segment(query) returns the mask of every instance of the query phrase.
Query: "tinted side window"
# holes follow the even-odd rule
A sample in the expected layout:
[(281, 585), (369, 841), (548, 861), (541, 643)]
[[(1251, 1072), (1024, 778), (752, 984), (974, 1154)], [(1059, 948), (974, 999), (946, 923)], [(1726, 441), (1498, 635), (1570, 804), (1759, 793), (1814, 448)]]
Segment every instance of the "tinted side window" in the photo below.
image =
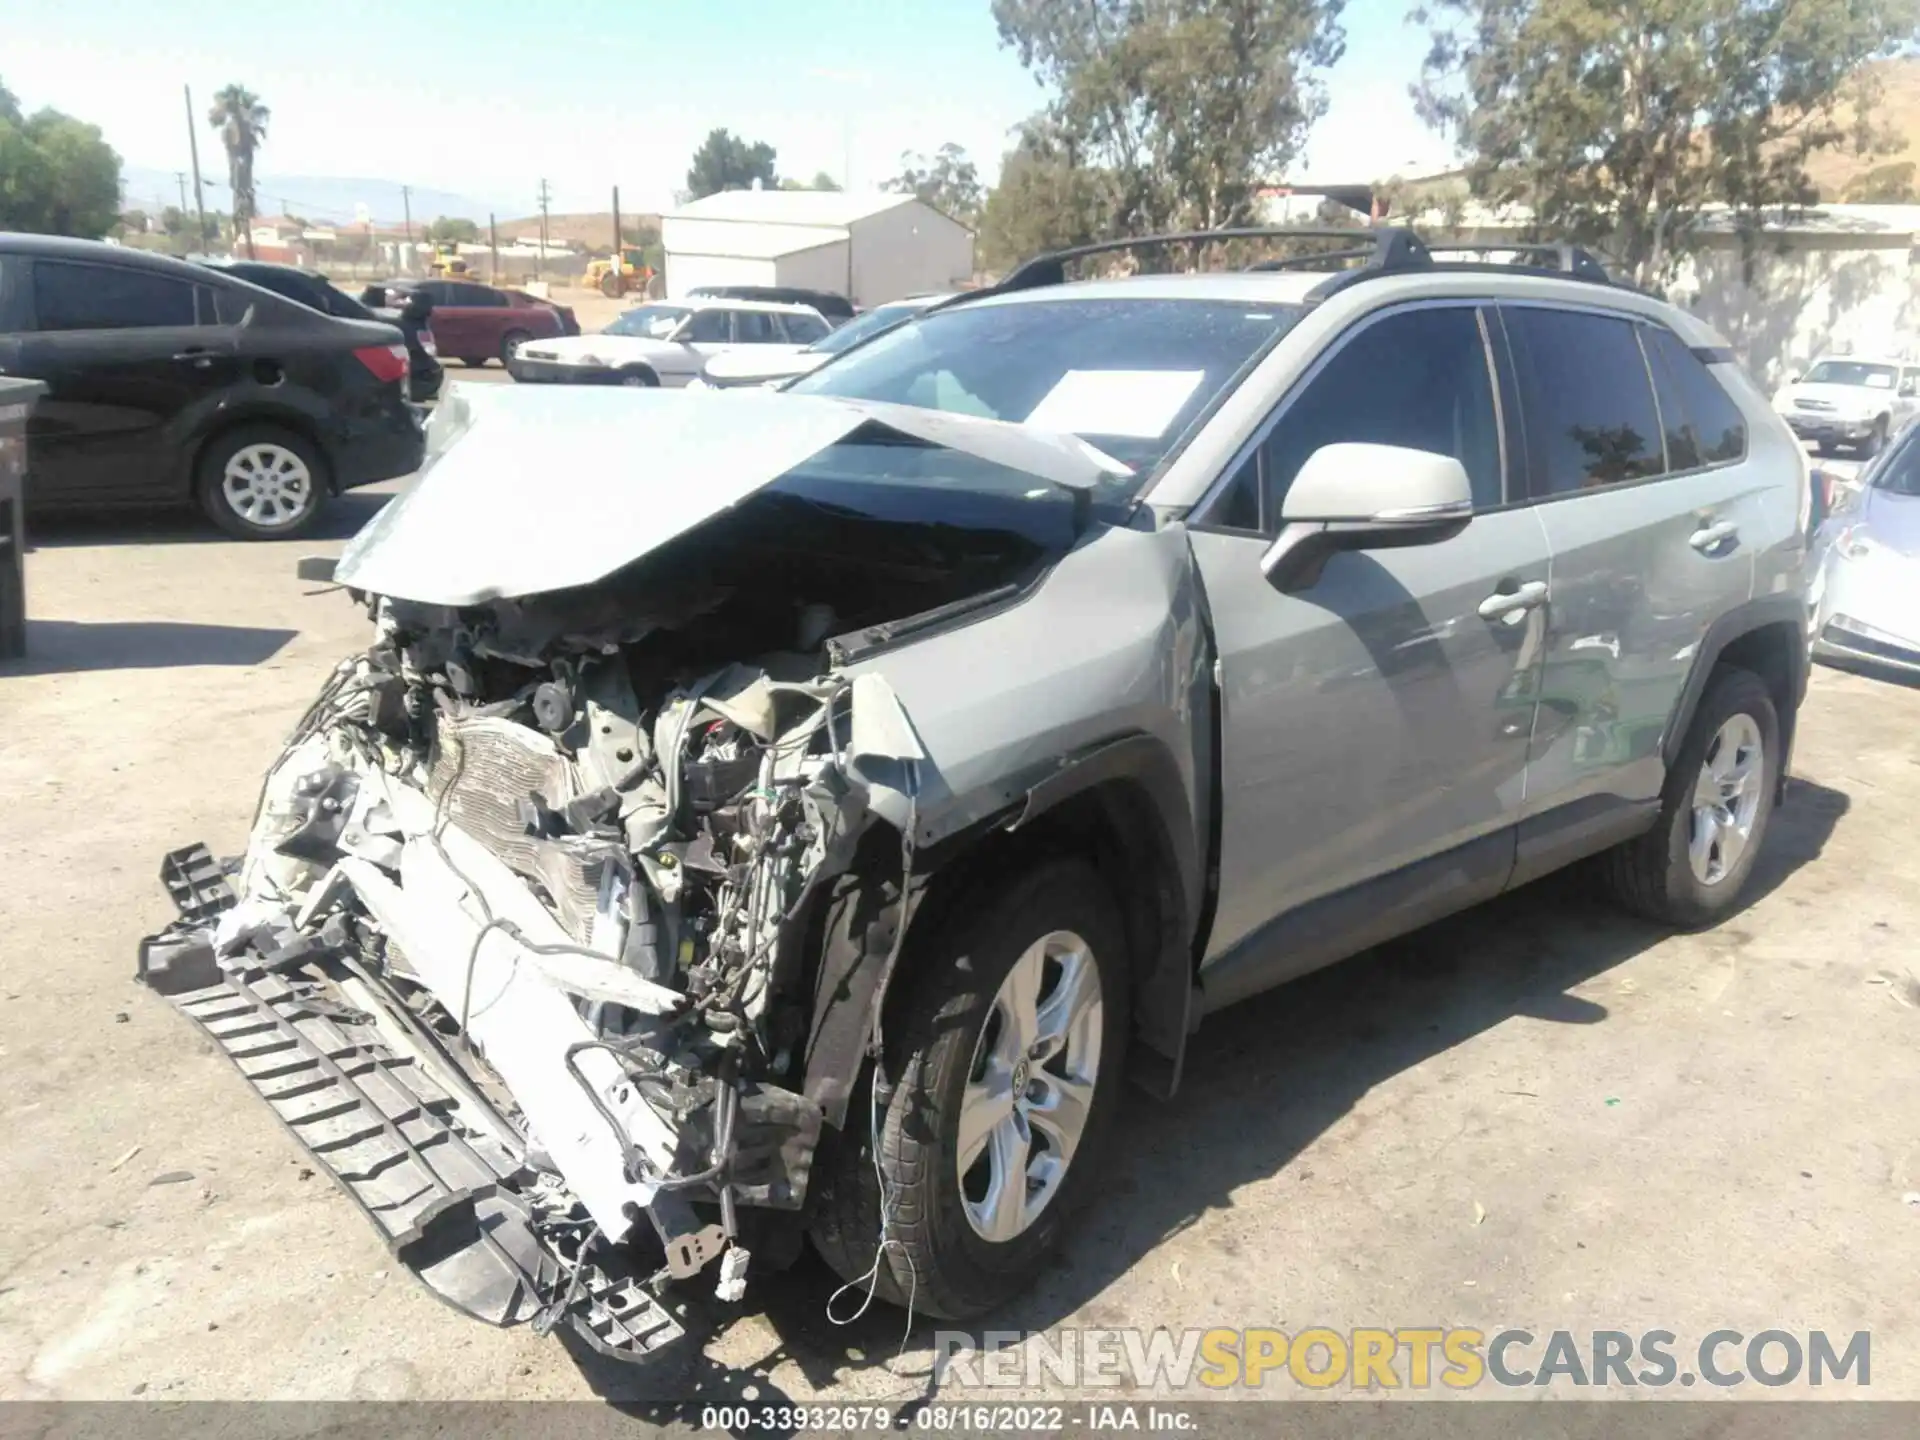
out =
[(776, 331), (776, 319), (771, 313), (757, 311), (735, 311), (733, 338), (737, 343), (754, 344), (778, 343), (781, 337)]
[(1497, 506), (1504, 500), (1498, 427), (1486, 347), (1477, 310), (1470, 306), (1423, 308), (1390, 315), (1353, 334), (1291, 402), (1210, 518), (1219, 525), (1269, 532), (1276, 528), (1286, 490), (1306, 460), (1321, 447), (1337, 443), (1377, 443), (1427, 451), (1459, 459), (1467, 471), (1477, 509)]
[(43, 332), (126, 328), (189, 327), (196, 323), (194, 288), (190, 282), (128, 268), (37, 259), (32, 270), (37, 328)]
[(29, 311), (25, 261), (18, 256), (0, 255), (0, 334), (20, 331), (26, 329)]
[(1524, 399), (1531, 493), (1536, 496), (1554, 495), (1661, 475), (1664, 469), (1661, 431), (1645, 360), (1631, 321), (1571, 311), (1509, 306), (1502, 308)]
[(480, 285), (457, 283), (447, 285), (450, 296), (448, 303), (454, 305), (480, 307), (506, 307), (509, 302), (504, 294)]
[(810, 315), (790, 314), (780, 317), (788, 342), (803, 345), (813, 343), (829, 333), (829, 328), (824, 320)]
[(1651, 325), (1642, 328), (1642, 338), (1652, 363), (1665, 433), (1669, 470), (1680, 471), (1738, 460), (1746, 453), (1747, 431), (1744, 415), (1705, 365), (1670, 330)]
[(728, 343), (730, 334), (730, 311), (714, 309), (697, 312), (688, 323), (685, 339), (692, 343)]

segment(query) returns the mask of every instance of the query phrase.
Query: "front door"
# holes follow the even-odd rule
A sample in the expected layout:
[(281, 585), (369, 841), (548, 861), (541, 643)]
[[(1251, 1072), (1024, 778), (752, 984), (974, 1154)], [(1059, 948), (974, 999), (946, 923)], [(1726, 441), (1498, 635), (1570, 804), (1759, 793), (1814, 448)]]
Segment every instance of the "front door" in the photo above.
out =
[(176, 475), (169, 422), (208, 390), (230, 379), (231, 342), (224, 327), (196, 325), (195, 288), (190, 282), (136, 268), (36, 258), (31, 264), (32, 328), (17, 337), (10, 370), (45, 382), (49, 389), (32, 413), (29, 435), (34, 495), (39, 502), (61, 505), (147, 498), (173, 498)]
[[(1534, 511), (1507, 503), (1505, 462), (1487, 317), (1471, 302), (1405, 307), (1364, 321), (1286, 400), (1223, 492), (1199, 511), (1191, 536), (1218, 647), (1223, 787), (1219, 894), (1209, 960), (1218, 958), (1284, 912), (1451, 851), (1473, 870), (1459, 883), (1491, 893), (1503, 884), (1512, 860), (1514, 819), (1523, 797), (1550, 557)], [(1391, 444), (1455, 456), (1469, 470), (1478, 512), (1460, 534), (1430, 546), (1335, 555), (1314, 584), (1299, 593), (1278, 593), (1259, 569), (1290, 480), (1311, 453), (1337, 441)]]

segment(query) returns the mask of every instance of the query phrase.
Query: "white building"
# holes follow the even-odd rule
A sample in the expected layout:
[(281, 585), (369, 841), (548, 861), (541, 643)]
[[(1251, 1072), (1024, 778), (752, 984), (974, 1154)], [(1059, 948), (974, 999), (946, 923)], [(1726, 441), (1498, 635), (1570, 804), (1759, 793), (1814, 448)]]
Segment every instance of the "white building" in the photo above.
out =
[(725, 192), (703, 198), (661, 217), (667, 298), (682, 298), (695, 288), (724, 284), (800, 286), (848, 296), (857, 306), (866, 307), (914, 294), (949, 290), (968, 283), (973, 273), (974, 232), (909, 194), (752, 190)]
[[(1827, 204), (1768, 218), (1749, 258), (1726, 215), (1710, 213), (1666, 293), (1723, 334), (1751, 375), (1769, 392), (1824, 354), (1849, 353), (1920, 357), (1920, 206), (1891, 204)], [(1498, 211), (1458, 198), (1450, 204), (1431, 202), (1393, 220), (1411, 224), (1432, 242), (1511, 244), (1522, 239), (1530, 217), (1518, 207)]]

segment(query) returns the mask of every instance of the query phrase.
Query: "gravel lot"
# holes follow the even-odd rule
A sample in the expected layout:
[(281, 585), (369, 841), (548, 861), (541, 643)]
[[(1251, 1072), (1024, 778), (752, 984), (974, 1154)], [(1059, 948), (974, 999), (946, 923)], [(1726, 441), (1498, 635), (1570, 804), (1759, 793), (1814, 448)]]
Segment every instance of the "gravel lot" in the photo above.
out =
[[(1827, 669), (1815, 673), (1791, 795), (1772, 832), (1748, 909), (1711, 933), (1673, 938), (1588, 901), (1576, 876), (1557, 878), (1217, 1017), (1202, 1031), (1182, 1095), (1166, 1105), (1131, 1096), (1106, 1196), (1061, 1264), (998, 1325), (1477, 1326), (1668, 1329), (1693, 1342), (1715, 1328), (1873, 1331), (1872, 1395), (1920, 1399), (1920, 1183), (1914, 1106), (1920, 869), (1909, 827), (1920, 804), (1920, 691)], [(488, 1330), (432, 1302), (189, 1024), (133, 981), (135, 943), (169, 912), (155, 877), (161, 852), (193, 839), (237, 850), (262, 771), (327, 667), (364, 634), (353, 606), (294, 578), (298, 555), (332, 552), (384, 499), (365, 491), (336, 505), (327, 539), (266, 546), (223, 542), (186, 519), (45, 530), (28, 562), (31, 658), (0, 667), (0, 876), (0, 1092), (11, 1215), (0, 1237), (0, 1397), (552, 1397), (629, 1394), (635, 1380), (529, 1334)], [(704, 1399), (908, 1396), (923, 1390), (929, 1330), (895, 1363), (902, 1317), (880, 1308), (846, 1330), (825, 1321), (828, 1273), (810, 1259), (789, 1275), (759, 1278), (738, 1313), (702, 1310), (717, 1334), (686, 1384)]]

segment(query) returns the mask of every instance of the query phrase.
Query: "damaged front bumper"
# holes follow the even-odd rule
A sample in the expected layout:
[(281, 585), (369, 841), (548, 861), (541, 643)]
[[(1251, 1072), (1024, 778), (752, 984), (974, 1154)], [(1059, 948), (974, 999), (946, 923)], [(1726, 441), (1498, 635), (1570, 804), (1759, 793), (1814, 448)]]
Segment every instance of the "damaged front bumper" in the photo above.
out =
[(885, 688), (870, 681), (779, 685), (735, 665), (642, 708), (617, 657), (566, 660), (507, 699), (452, 696), (442, 684), (459, 659), (430, 676), (380, 646), (340, 668), (268, 777), (246, 855), (222, 866), (200, 845), (166, 856), (162, 873), (180, 919), (140, 945), (139, 977), (207, 1031), (310, 1155), (373, 1220), (396, 1256), (445, 1302), (494, 1325), (566, 1323), (602, 1354), (648, 1362), (684, 1337), (672, 1284), (710, 1270), (722, 1301), (742, 1297), (755, 1227), (743, 1210), (799, 1220), (824, 1113), (797, 1081), (796, 1013), (780, 982), (805, 896), (848, 859), (870, 809), (857, 761), (887, 740), (894, 764), (913, 759), (911, 734)]

